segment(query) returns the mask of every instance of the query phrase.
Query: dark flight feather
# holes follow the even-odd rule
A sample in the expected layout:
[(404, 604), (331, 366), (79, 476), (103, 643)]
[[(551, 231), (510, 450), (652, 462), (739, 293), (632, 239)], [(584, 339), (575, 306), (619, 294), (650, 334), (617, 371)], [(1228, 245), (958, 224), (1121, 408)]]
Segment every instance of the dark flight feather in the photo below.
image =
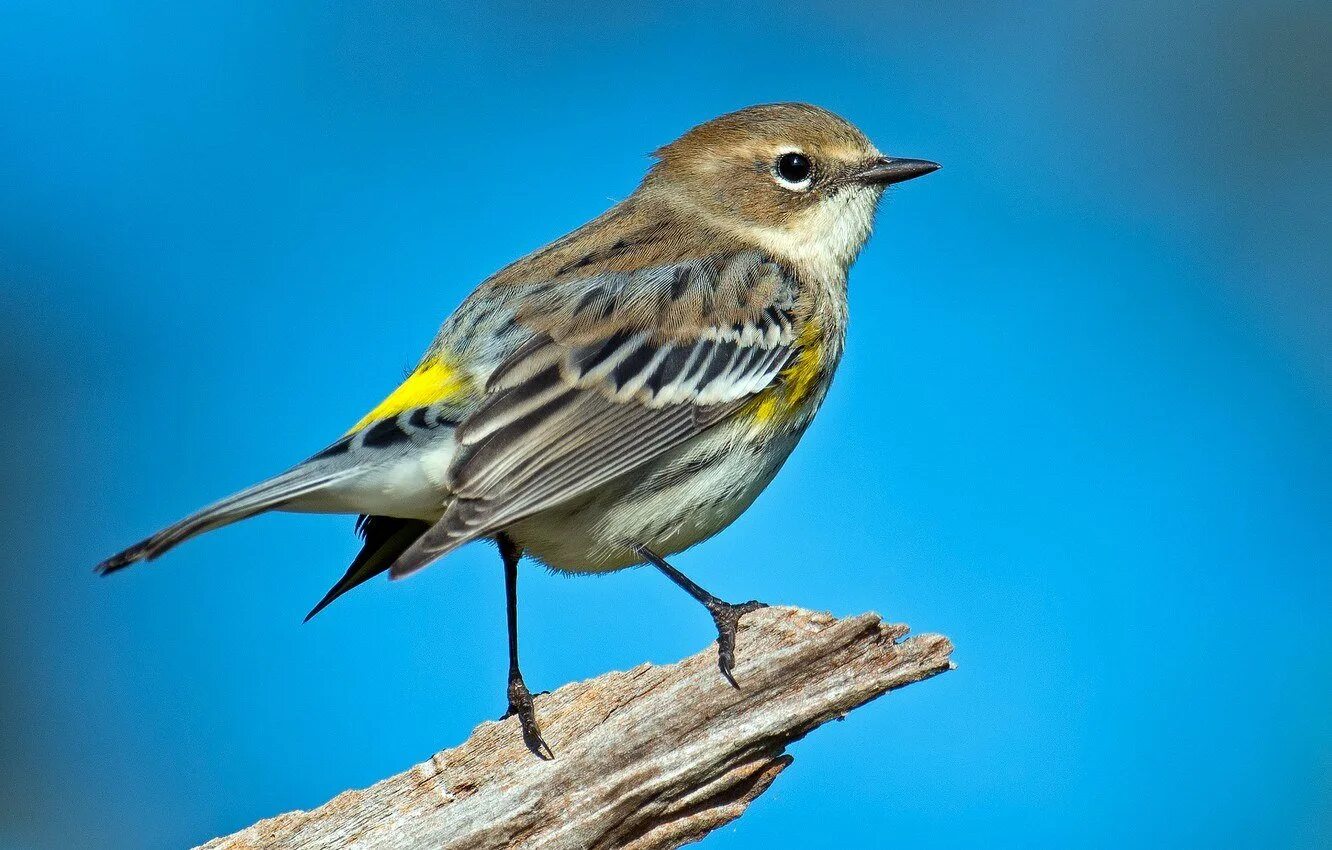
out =
[(362, 516), (357, 521), (356, 530), (364, 539), (364, 545), (343, 576), (305, 617), (307, 622), (343, 594), (389, 568), (396, 558), (429, 529), (430, 524), (422, 521), (381, 516)]

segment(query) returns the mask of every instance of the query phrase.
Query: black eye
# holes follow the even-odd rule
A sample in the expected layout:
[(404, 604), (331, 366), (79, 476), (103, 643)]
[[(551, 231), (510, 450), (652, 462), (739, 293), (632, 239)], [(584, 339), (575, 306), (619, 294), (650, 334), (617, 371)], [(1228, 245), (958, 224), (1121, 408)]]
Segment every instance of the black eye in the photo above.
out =
[(804, 155), (797, 152), (789, 152), (782, 155), (777, 159), (776, 168), (778, 176), (790, 183), (799, 183), (808, 179), (812, 171), (812, 162)]

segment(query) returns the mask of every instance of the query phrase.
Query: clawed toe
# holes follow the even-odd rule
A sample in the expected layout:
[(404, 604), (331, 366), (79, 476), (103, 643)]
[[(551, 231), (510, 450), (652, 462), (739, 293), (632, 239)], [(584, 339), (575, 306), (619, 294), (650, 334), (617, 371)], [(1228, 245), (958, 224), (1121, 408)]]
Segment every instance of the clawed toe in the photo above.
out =
[(643, 544), (633, 547), (638, 555), (653, 565), (678, 586), (707, 608), (713, 618), (717, 628), (718, 664), (722, 676), (735, 688), (739, 688), (733, 674), (736, 635), (740, 618), (767, 605), (754, 600), (739, 604), (730, 604), (709, 593)]
[(510, 682), (508, 691), (509, 707), (501, 720), (516, 716), (518, 718), (525, 744), (532, 753), (543, 760), (553, 760), (555, 755), (542, 736), (540, 728), (536, 720), (533, 697), (521, 680)]
[(733, 688), (740, 689), (732, 673), (735, 663), (735, 644), (740, 618), (747, 614), (768, 606), (764, 603), (753, 600), (740, 604), (733, 604), (718, 602), (708, 606), (718, 630), (718, 664), (721, 674)]

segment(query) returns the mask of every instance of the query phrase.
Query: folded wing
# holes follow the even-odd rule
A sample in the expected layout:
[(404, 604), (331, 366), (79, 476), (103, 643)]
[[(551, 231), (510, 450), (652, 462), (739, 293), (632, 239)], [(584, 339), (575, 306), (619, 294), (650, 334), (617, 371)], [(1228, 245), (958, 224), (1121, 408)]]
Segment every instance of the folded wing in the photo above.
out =
[(485, 401), (460, 424), (455, 436), (458, 447), (446, 481), (454, 497), (442, 518), (398, 558), (391, 570), (395, 577), (409, 574), (470, 540), (488, 536), (528, 516), (592, 490), (699, 435), (777, 380), (796, 344), (797, 288), (787, 270), (754, 251), (622, 273), (606, 273), (557, 287), (536, 288), (516, 318), (536, 333), (489, 376)]

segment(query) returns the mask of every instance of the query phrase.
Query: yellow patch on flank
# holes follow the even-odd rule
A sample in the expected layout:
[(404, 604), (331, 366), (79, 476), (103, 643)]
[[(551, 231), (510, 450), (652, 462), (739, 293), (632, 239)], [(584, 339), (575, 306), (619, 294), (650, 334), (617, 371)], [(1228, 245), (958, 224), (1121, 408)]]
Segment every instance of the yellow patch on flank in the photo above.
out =
[(404, 380), (402, 384), (351, 428), (347, 433), (353, 433), (377, 421), (397, 415), (408, 410), (454, 399), (467, 394), (471, 391), (471, 382), (467, 375), (441, 357), (432, 357), (425, 360)]
[(756, 426), (785, 421), (793, 417), (814, 391), (816, 382), (822, 371), (823, 349), (822, 329), (818, 322), (810, 321), (803, 328), (796, 341), (797, 354), (782, 370), (777, 381), (754, 397), (744, 408), (744, 412), (752, 417)]

